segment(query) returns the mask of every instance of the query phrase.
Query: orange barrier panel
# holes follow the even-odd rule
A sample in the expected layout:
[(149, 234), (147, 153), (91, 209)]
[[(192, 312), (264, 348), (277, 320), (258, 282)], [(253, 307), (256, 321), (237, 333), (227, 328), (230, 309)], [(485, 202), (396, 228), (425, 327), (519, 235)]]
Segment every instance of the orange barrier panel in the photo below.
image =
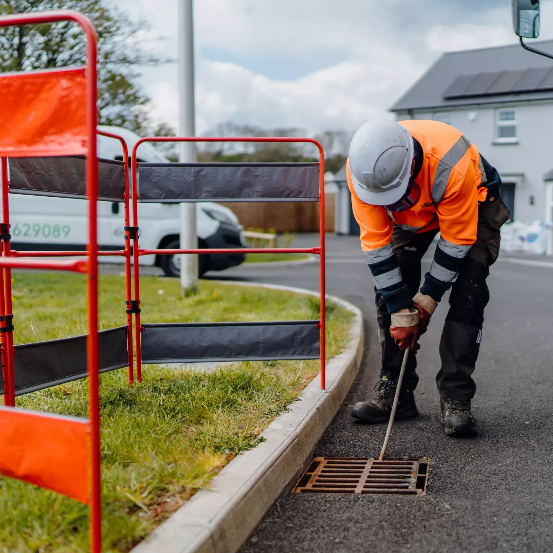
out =
[(74, 69), (3, 75), (0, 81), (0, 156), (24, 157), (75, 155), (87, 153), (86, 100), (86, 84), (85, 69)]
[(0, 458), (0, 474), (41, 486), (88, 504), (89, 500), (88, 487), (88, 420), (72, 418), (0, 406), (0, 442), (2, 446), (2, 454)]

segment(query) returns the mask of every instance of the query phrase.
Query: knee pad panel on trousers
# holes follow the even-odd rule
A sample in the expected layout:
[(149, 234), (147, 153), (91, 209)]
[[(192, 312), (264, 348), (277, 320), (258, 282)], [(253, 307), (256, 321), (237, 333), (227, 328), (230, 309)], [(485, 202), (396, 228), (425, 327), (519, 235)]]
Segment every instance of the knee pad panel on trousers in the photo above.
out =
[(480, 328), (482, 328), (484, 317), (484, 310), (490, 299), (488, 285), (487, 287), (486, 279), (489, 274), (489, 268), (485, 265), (473, 259), (467, 258), (464, 263), (459, 273), (457, 281), (453, 284), (449, 302), (451, 307), (447, 316), (448, 320)]

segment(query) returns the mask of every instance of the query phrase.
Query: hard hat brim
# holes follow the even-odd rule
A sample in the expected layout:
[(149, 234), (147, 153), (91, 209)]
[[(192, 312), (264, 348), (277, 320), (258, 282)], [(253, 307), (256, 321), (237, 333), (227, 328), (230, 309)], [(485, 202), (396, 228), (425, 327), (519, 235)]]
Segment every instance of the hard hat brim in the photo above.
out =
[[(410, 170), (402, 180), (401, 185), (389, 191), (381, 192), (373, 192), (366, 189), (351, 172), (351, 178), (354, 190), (359, 199), (366, 204), (382, 206), (391, 205), (401, 199), (405, 194), (407, 190), (410, 177)], [(409, 168), (411, 165), (413, 156), (411, 151), (411, 157), (409, 161)]]

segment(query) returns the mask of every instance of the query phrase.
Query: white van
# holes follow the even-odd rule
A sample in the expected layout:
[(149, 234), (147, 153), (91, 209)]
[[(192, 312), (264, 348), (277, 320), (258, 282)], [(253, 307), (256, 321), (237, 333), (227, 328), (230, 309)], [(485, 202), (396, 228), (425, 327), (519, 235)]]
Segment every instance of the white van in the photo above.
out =
[[(84, 251), (87, 238), (86, 208), (88, 203), (83, 200), (12, 194), (10, 198), (10, 217), (12, 241), (12, 249), (21, 251), (38, 250)], [(234, 213), (229, 209), (216, 203), (200, 202), (195, 204), (197, 209), (197, 232), (199, 248), (240, 248), (244, 246), (243, 229)], [(140, 247), (146, 249), (174, 249), (179, 247), (180, 221), (180, 205), (171, 203), (139, 203)], [(100, 249), (117, 250), (124, 248), (124, 204), (102, 201), (98, 205), (98, 236)], [(202, 275), (209, 270), (221, 270), (241, 264), (245, 258), (245, 254), (220, 254), (216, 255), (199, 255), (199, 271)], [(140, 265), (159, 266), (167, 276), (179, 277), (180, 256), (158, 255), (140, 257)], [(98, 154), (99, 158), (122, 160), (121, 144), (117, 140), (99, 135)], [(138, 160), (148, 162), (165, 162), (169, 161), (150, 143), (143, 143), (138, 150)], [(131, 131), (117, 127), (101, 126), (100, 129), (124, 137), (130, 153), (140, 137)], [(121, 263), (122, 259), (111, 257), (102, 257), (100, 261), (108, 263)]]

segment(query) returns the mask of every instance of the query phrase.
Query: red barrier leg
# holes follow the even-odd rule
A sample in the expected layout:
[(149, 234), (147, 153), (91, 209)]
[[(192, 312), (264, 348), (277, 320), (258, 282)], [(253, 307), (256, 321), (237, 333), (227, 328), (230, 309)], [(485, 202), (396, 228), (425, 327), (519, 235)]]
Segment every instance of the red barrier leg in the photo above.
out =
[[(10, 390), (10, 405), (15, 406), (15, 389), (14, 366), (13, 327), (12, 326), (13, 313), (12, 300), (12, 273), (10, 267), (4, 267), (4, 284), (3, 291), (5, 295), (5, 342), (7, 370), (9, 374)], [(10, 225), (9, 200), (8, 196), (9, 192), (8, 164), (6, 158), (2, 158), (2, 217), (4, 225), (7, 225), (7, 236), (2, 236), (3, 254), (6, 258), (11, 256), (11, 246), (9, 233)]]
[(321, 312), (320, 316), (321, 330), (320, 346), (321, 374), (321, 390), (326, 388), (326, 294), (325, 265), (325, 199), (324, 176), (325, 172), (324, 151), (318, 143), (320, 158), (320, 251), (320, 300)]
[(140, 310), (140, 296), (139, 273), (139, 255), (138, 236), (135, 236), (133, 247), (134, 263), (134, 292), (137, 309), (135, 313), (135, 331), (136, 353), (136, 373), (138, 382), (142, 382), (142, 368), (141, 345), (141, 333)]
[(136, 147), (134, 147), (131, 162), (132, 201), (132, 215), (134, 232), (133, 235), (133, 266), (135, 310), (135, 332), (136, 354), (136, 374), (138, 383), (142, 381), (141, 334), (140, 309), (140, 303), (139, 262), (140, 258), (138, 237), (138, 201), (137, 170)]
[[(6, 353), (7, 369), (9, 374), (11, 406), (15, 406), (15, 388), (14, 365), (13, 325), (12, 324), (13, 315), (12, 300), (12, 275), (11, 268), (7, 267), (4, 270), (5, 315), (5, 324), (6, 328), (5, 337)], [(3, 242), (6, 257), (10, 257), (9, 248), (9, 240)]]
[(95, 27), (85, 18), (80, 23), (87, 36), (87, 89), (86, 122), (88, 149), (86, 160), (86, 188), (88, 203), (89, 232), (88, 237), (88, 269), (87, 273), (88, 321), (87, 359), (89, 387), (90, 453), (90, 532), (92, 553), (102, 553), (101, 504), (101, 458), (99, 376), (100, 372), (99, 346), (98, 285), (98, 178), (97, 133), (98, 116), (97, 111), (97, 49)]
[[(3, 404), (6, 406), (12, 406), (11, 397), (11, 393), (12, 387), (10, 379), (10, 371), (8, 370), (7, 339), (7, 332), (0, 332), (0, 339), (1, 353), (4, 388)], [(0, 270), (0, 324), (5, 325), (5, 300), (4, 274), (2, 270)]]
[[(10, 376), (8, 368), (7, 355), (7, 349), (6, 344), (7, 340), (6, 333), (2, 332), (0, 335), (0, 349), (2, 364), (2, 369), (4, 388), (3, 404), (6, 406), (11, 406), (11, 397), (10, 393), (11, 389), (10, 382)], [(5, 324), (5, 306), (4, 301), (5, 297), (4, 276), (3, 271), (0, 271), (0, 324)], [(7, 166), (7, 158), (1, 158), (1, 168), (2, 190), (7, 186), (8, 175)]]
[[(6, 329), (2, 333), (2, 358), (4, 374), (4, 404), (10, 406), (15, 406), (15, 390), (13, 364), (13, 335), (11, 330), (12, 302), (11, 269), (6, 267), (2, 271), (2, 275), (0, 287), (0, 292), (2, 296), (2, 304), (0, 307), (0, 315), (2, 318), (1, 326)], [(8, 226), (4, 229), (9, 235), (9, 214), (8, 191), (9, 187), (8, 172), (8, 162), (6, 157), (1, 159), (2, 193), (2, 207), (3, 223)], [(10, 257), (10, 244), (8, 236), (4, 235), (2, 238), (2, 256), (6, 257)]]
[[(128, 356), (128, 374), (129, 386), (133, 386), (134, 378), (133, 359), (134, 355), (133, 346), (133, 332), (132, 309), (132, 293), (131, 270), (131, 240), (130, 231), (125, 231), (125, 273), (126, 295), (127, 338)], [(130, 227), (129, 214), (129, 204), (128, 191), (125, 196), (125, 226)]]

